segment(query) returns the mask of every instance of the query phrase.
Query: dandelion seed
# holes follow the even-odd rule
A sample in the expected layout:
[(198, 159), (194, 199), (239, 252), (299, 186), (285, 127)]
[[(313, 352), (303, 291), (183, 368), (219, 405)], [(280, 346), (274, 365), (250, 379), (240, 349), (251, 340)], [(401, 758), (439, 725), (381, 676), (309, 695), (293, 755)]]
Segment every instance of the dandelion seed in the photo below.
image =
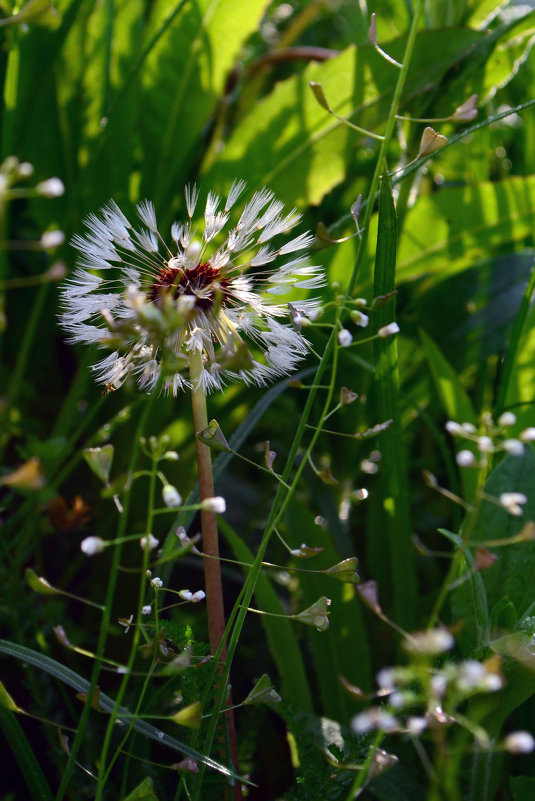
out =
[[(306, 232), (284, 243), (275, 239), (297, 225), (301, 216), (294, 210), (284, 217), (282, 205), (267, 188), (256, 192), (245, 206), (235, 227), (227, 226), (230, 211), (245, 188), (244, 181), (235, 181), (220, 212), (222, 200), (210, 191), (200, 223), (193, 220), (199, 196), (196, 186), (185, 188), (186, 222), (174, 222), (171, 231), (172, 248), (167, 246), (158, 230), (154, 205), (146, 199), (136, 207), (143, 227), (135, 229), (113, 201), (87, 218), (85, 235), (76, 235), (71, 242), (80, 254), (76, 268), (62, 290), (62, 325), (72, 341), (108, 347), (111, 353), (92, 367), (98, 381), (117, 389), (130, 375), (136, 379), (139, 387), (149, 392), (159, 385), (174, 395), (190, 386), (189, 363), (193, 352), (202, 353), (203, 369), (198, 381), (206, 392), (222, 389), (226, 382), (236, 380), (260, 386), (292, 373), (308, 351), (308, 344), (299, 331), (318, 307), (317, 299), (298, 300), (299, 325), (292, 324), (290, 296), (282, 303), (278, 297), (325, 286), (324, 268), (310, 263), (306, 253), (314, 238)], [(286, 258), (299, 250), (299, 256)], [(273, 261), (273, 269), (264, 267)]]

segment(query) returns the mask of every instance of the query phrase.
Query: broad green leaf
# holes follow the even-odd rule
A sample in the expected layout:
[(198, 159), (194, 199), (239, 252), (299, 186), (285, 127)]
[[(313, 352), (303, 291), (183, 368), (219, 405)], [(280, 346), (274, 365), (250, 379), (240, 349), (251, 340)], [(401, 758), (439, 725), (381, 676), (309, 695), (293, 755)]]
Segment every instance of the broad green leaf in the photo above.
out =
[[(56, 678), (80, 693), (88, 693), (91, 683), (70, 669), (43, 654), (21, 645), (2, 639), (0, 643), (0, 653), (13, 657), (23, 662), (31, 664)], [(135, 718), (132, 722), (132, 727), (146, 737), (184, 754), (227, 776), (236, 778), (240, 777), (233, 771), (178, 740), (141, 719)], [(99, 707), (106, 712), (110, 712), (116, 707), (113, 699), (100, 691), (98, 698)], [(131, 711), (121, 706), (118, 710), (120, 715), (131, 718)]]
[[(516, 176), (495, 182), (483, 182), (473, 185), (441, 189), (431, 195), (421, 197), (405, 218), (398, 250), (397, 269), (397, 282), (412, 281), (419, 278), (442, 280), (465, 269), (484, 257), (495, 254), (509, 244), (518, 242), (531, 235), (535, 222), (535, 176)], [(330, 262), (329, 277), (343, 285), (347, 284), (348, 266), (354, 262), (355, 240), (341, 244), (332, 252), (325, 252), (324, 263)], [(369, 291), (377, 230), (377, 215), (370, 225), (368, 257), (361, 270), (359, 292)]]
[[(325, 64), (310, 64), (302, 73), (282, 82), (237, 125), (216, 165), (207, 171), (206, 185), (227, 186), (236, 176), (237, 163), (245, 169), (244, 177), (256, 188), (267, 184), (283, 200), (293, 202), (300, 206), (319, 203), (327, 192), (343, 180), (346, 174), (348, 161), (363, 138), (328, 114), (318, 103), (309, 86), (310, 81), (321, 83), (331, 108), (367, 130), (377, 131), (386, 119), (397, 76), (396, 71), (378, 55), (371, 45), (349, 49)], [(410, 96), (427, 90), (441, 79), (445, 72), (465, 54), (483, 36), (479, 32), (456, 28), (454, 36), (451, 31), (422, 31), (417, 38), (405, 91)], [(405, 39), (401, 38), (388, 43), (388, 51), (395, 58), (403, 58)]]
[(443, 410), (448, 419), (460, 422), (469, 422), (477, 425), (477, 416), (457, 374), (448, 363), (437, 346), (422, 330), (420, 336), (425, 355), (432, 372), (438, 394), (442, 404)]
[[(458, 422), (469, 422), (477, 426), (478, 420), (471, 402), (466, 393), (460, 381), (457, 373), (446, 360), (437, 346), (424, 332), (420, 330), (420, 336), (425, 356), (431, 370), (432, 378), (444, 412), (448, 419)], [(477, 486), (477, 472), (469, 470), (461, 470), (461, 476), (466, 498), (471, 500)], [(463, 447), (473, 450), (474, 454), (477, 454), (477, 448), (466, 441), (463, 441)]]
[(464, 656), (472, 655), (478, 649), (488, 647), (490, 638), (490, 626), (489, 605), (481, 571), (474, 572), (474, 559), (470, 549), (464, 543), (460, 536), (444, 529), (439, 529), (440, 533), (448, 539), (455, 547), (463, 553), (465, 559), (463, 575), (465, 579), (460, 585), (454, 589), (451, 598), (451, 603), (454, 621), (462, 625), (457, 636), (457, 642)]
[[(294, 630), (295, 624), (284, 617), (276, 618), (265, 615), (260, 618), (265, 630), (270, 650), (278, 670), (281, 682), (281, 689), (284, 701), (302, 710), (312, 710), (312, 701), (302, 655)], [(256, 603), (264, 611), (285, 615), (285, 611), (266, 575), (260, 573), (255, 590)], [(237, 559), (247, 564), (252, 564), (254, 557), (248, 547), (224, 520), (220, 520), (220, 528)]]
[[(519, 492), (527, 496), (527, 503), (523, 505), (523, 515), (518, 517), (511, 515), (499, 503), (483, 500), (474, 526), (471, 533), (469, 546), (473, 548), (478, 544), (511, 538), (518, 534), (527, 520), (535, 520), (535, 453), (528, 444), (522, 457), (506, 456), (491, 474), (484, 488), (485, 495), (498, 499), (502, 492)], [(489, 568), (473, 576), (483, 583), (488, 601), (488, 608), (492, 609), (505, 595), (514, 606), (520, 618), (525, 614), (533, 600), (533, 585), (535, 581), (535, 542), (520, 542), (514, 544), (491, 548), (499, 560)], [(463, 622), (462, 639), (467, 646), (471, 639), (474, 646), (477, 642), (473, 628), (474, 602), (468, 589), (472, 582), (468, 581), (453, 592), (452, 600), (455, 619)]]
[[(339, 584), (320, 574), (314, 573), (299, 573), (299, 607), (303, 608), (315, 603), (320, 596), (326, 596), (331, 599), (328, 630), (318, 632), (308, 626), (305, 631), (311, 647), (322, 700), (322, 713), (343, 723), (347, 723), (353, 707), (352, 703), (338, 681), (338, 676), (342, 675), (351, 682), (367, 688), (371, 686), (371, 671), (368, 639), (362, 618), (362, 609), (352, 585)], [(285, 538), (291, 541), (305, 539), (310, 546), (322, 545), (323, 551), (306, 565), (314, 569), (320, 570), (328, 567), (340, 559), (331, 533), (317, 525), (314, 520), (314, 513), (304, 501), (295, 497), (290, 501), (285, 514)]]
[(531, 776), (509, 776), (509, 783), (513, 798), (513, 801), (531, 801), (535, 796), (535, 777)]
[[(186, 3), (181, 12), (162, 38), (156, 43), (146, 61), (143, 72), (140, 117), (144, 156), (144, 171), (142, 191), (154, 198), (157, 209), (181, 192), (181, 185), (192, 170), (199, 151), (203, 144), (201, 138), (205, 125), (212, 114), (224, 88), (225, 81), (245, 41), (258, 27), (268, 0), (199, 0)], [(170, 0), (158, 0), (153, 6), (146, 37), (150, 38), (170, 13)]]

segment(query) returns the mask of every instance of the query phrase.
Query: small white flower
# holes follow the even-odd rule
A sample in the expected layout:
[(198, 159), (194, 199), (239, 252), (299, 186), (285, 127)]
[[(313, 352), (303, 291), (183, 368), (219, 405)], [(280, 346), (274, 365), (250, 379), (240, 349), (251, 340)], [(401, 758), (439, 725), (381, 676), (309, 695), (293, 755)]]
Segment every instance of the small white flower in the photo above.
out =
[(469, 450), (463, 449), (457, 453), (456, 457), (456, 461), (459, 466), (464, 467), (470, 467), (475, 465), (476, 461), (473, 453)]
[(344, 328), (338, 332), (338, 340), (341, 347), (347, 347), (352, 344), (353, 337), (350, 331)]
[(366, 733), (372, 730), (377, 729), (389, 732), (396, 730), (398, 727), (398, 721), (392, 714), (379, 707), (375, 707), (357, 715), (351, 720), (351, 727), (354, 732), (358, 734)]
[(450, 632), (444, 629), (428, 629), (430, 630), (414, 633), (406, 636), (403, 642), (404, 648), (411, 653), (431, 656), (439, 654), (451, 649), (456, 642)]
[(385, 690), (391, 690), (395, 689), (396, 685), (396, 676), (395, 671), (391, 668), (383, 668), (376, 674), (376, 681), (379, 688)]
[(155, 577), (150, 579), (152, 585), (154, 589), (161, 589), (163, 586), (163, 582), (160, 577)]
[(59, 246), (63, 244), (65, 237), (63, 231), (59, 230), (54, 230), (43, 233), (40, 239), (41, 246), (45, 249), (51, 249)]
[(119, 625), (123, 626), (124, 628), (124, 634), (127, 634), (133, 621), (133, 614), (131, 614), (128, 618), (124, 619), (119, 619), (118, 621)]
[(476, 433), (477, 428), (473, 424), (468, 422), (464, 422), (461, 426), (462, 429), (465, 433), (472, 434)]
[(448, 420), (445, 425), (446, 430), (452, 435), (458, 435), (464, 432), (461, 425), (453, 420)]
[(141, 611), (144, 616), (151, 614), (152, 608), (150, 604), (143, 606)]
[(365, 314), (359, 310), (353, 310), (350, 314), (351, 320), (357, 325), (364, 328), (368, 326), (369, 321), (369, 317)]
[(172, 485), (166, 484), (162, 490), (162, 494), (163, 500), (165, 505), (170, 508), (174, 508), (179, 507), (182, 503), (182, 497), (176, 488)]
[(480, 684), (483, 678), (487, 673), (485, 666), (476, 660), (467, 660), (459, 665), (457, 679), (456, 683), (459, 690), (463, 692), (468, 692), (478, 687)]
[[(291, 323), (287, 296), (305, 289), (315, 289), (326, 285), (323, 268), (310, 263), (306, 252), (314, 239), (308, 232), (283, 243), (275, 240), (298, 224), (301, 216), (294, 211), (284, 217), (282, 203), (265, 187), (251, 197), (234, 227), (226, 227), (230, 210), (246, 186), (242, 181), (233, 184), (225, 201), (209, 192), (202, 221), (192, 221), (199, 197), (197, 188), (186, 187), (185, 199), (188, 221), (171, 225), (172, 251), (158, 231), (154, 205), (147, 200), (137, 205), (138, 215), (145, 227), (137, 231), (113, 201), (86, 219), (86, 236), (76, 235), (71, 242), (80, 253), (78, 265), (62, 291), (62, 323), (72, 341), (109, 347), (112, 353), (93, 367), (98, 380), (117, 388), (130, 376), (135, 377), (139, 386), (151, 392), (162, 379), (164, 390), (173, 394), (192, 386), (188, 368), (193, 351), (202, 355), (202, 371), (197, 381), (207, 393), (222, 388), (229, 379), (262, 386), (293, 371), (308, 352), (308, 343)], [(316, 299), (298, 300), (301, 319), (309, 318), (318, 305)]]
[(515, 516), (521, 516), (523, 512), (521, 505), (525, 504), (528, 500), (526, 494), (515, 492), (506, 492), (499, 495), (499, 503), (511, 514)]
[(148, 537), (144, 536), (140, 538), (140, 545), (142, 549), (148, 548), (150, 550), (157, 548), (159, 544), (159, 540), (149, 533)]
[(502, 443), (502, 447), (505, 451), (511, 455), (518, 456), (523, 456), (525, 449), (524, 443), (517, 439), (505, 439)]
[(482, 436), (477, 438), (477, 447), (481, 453), (491, 453), (494, 449), (494, 444), (492, 440), (489, 436)]
[(407, 719), (407, 730), (410, 735), (415, 736), (420, 736), (427, 727), (427, 720), (423, 717), (416, 716), (412, 716)]
[(377, 331), (377, 335), (381, 338), (386, 338), (400, 332), (399, 325), (395, 322), (394, 322), (382, 327)]
[(516, 415), (509, 411), (505, 411), (507, 412), (502, 413), (498, 419), (498, 425), (504, 427), (510, 426), (516, 423)]
[(83, 553), (90, 556), (100, 553), (106, 548), (106, 542), (99, 537), (91, 536), (86, 538), (82, 541), (80, 546)]
[(535, 441), (535, 427), (528, 427), (520, 433), (519, 438), (524, 442), (530, 442)]
[(37, 193), (45, 197), (50, 198), (58, 197), (64, 194), (65, 188), (63, 183), (58, 177), (53, 177), (37, 184), (36, 189)]
[(505, 749), (511, 753), (516, 754), (525, 754), (533, 752), (535, 749), (535, 740), (530, 732), (520, 730), (509, 734), (504, 739), (503, 744)]
[(18, 167), (19, 175), (23, 178), (27, 178), (33, 176), (34, 168), (32, 164), (28, 162), (21, 162)]
[(431, 678), (430, 684), (431, 690), (434, 696), (438, 698), (442, 698), (446, 691), (448, 684), (448, 679), (444, 673), (435, 673)]
[(226, 510), (226, 502), (224, 498), (220, 496), (213, 497), (204, 499), (201, 503), (201, 508), (205, 510), (214, 512), (218, 514), (223, 514)]

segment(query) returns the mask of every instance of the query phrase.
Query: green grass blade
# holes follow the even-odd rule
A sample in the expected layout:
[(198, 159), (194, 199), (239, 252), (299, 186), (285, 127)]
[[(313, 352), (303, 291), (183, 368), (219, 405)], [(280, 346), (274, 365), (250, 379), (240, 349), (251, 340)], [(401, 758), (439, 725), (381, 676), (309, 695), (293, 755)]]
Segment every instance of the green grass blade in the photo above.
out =
[[(18, 659), (23, 662), (31, 664), (48, 673), (80, 693), (89, 693), (91, 683), (75, 672), (47, 656), (21, 645), (5, 640), (0, 640), (0, 652)], [(236, 779), (241, 777), (225, 766), (206, 756), (141, 719), (133, 721), (133, 728), (145, 736), (174, 750), (182, 753), (229, 777)], [(112, 698), (101, 692), (98, 696), (98, 705), (104, 712), (111, 712), (116, 704)], [(121, 706), (119, 710), (119, 716), (131, 716), (130, 710)]]
[[(376, 402), (380, 420), (394, 420), (389, 429), (381, 434), (379, 447), (383, 455), (382, 487), (385, 546), (388, 553), (393, 587), (393, 607), (397, 622), (409, 628), (413, 625), (416, 599), (416, 581), (409, 502), (410, 493), (401, 419), (397, 340), (393, 336), (374, 341), (374, 352), (376, 364)], [(389, 179), (385, 176), (381, 183), (379, 199), (379, 217), (374, 286), (374, 295), (385, 295), (395, 290), (396, 244), (396, 217)], [(391, 323), (395, 318), (395, 306), (393, 299), (376, 310), (375, 319), (378, 328)]]
[[(47, 781), (31, 747), (14, 713), (3, 706), (0, 706), (0, 726), (4, 733), (5, 741), (9, 744), (21, 771), (32, 799), (36, 801), (53, 801), (53, 796)], [(8, 758), (4, 751), (4, 759)]]

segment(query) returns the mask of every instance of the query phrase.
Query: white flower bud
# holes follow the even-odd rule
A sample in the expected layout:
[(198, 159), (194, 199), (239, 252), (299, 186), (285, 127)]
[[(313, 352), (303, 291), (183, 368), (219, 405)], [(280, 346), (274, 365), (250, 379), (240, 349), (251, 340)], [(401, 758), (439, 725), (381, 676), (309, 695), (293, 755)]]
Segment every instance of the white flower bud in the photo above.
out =
[(216, 497), (207, 498), (202, 501), (201, 506), (202, 509), (220, 514), (224, 513), (226, 510), (226, 502), (224, 498), (220, 496), (214, 496)]
[(445, 429), (452, 435), (460, 435), (463, 431), (462, 426), (458, 423), (454, 421), (450, 420), (445, 423)]
[(194, 603), (198, 603), (205, 599), (206, 595), (207, 594), (203, 591), (201, 590), (194, 592), (191, 598), (191, 602)]
[(45, 249), (50, 249), (61, 246), (66, 238), (62, 230), (54, 230), (53, 231), (49, 231), (42, 234), (40, 241), (41, 246)]
[(346, 329), (341, 329), (338, 333), (338, 340), (341, 347), (347, 347), (352, 343), (353, 337), (350, 331)]
[(190, 590), (182, 590), (178, 592), (179, 597), (183, 600), (189, 602), (192, 600), (193, 594)]
[(143, 550), (148, 546), (149, 551), (155, 549), (159, 544), (159, 540), (149, 533), (148, 537), (143, 536), (140, 540), (140, 545)]
[(498, 419), (498, 425), (504, 427), (512, 425), (516, 422), (516, 415), (509, 411), (505, 411)]
[(425, 718), (417, 716), (412, 716), (407, 719), (407, 732), (413, 736), (420, 736), (427, 727), (427, 722)]
[(467, 450), (462, 450), (457, 453), (456, 457), (456, 461), (459, 466), (464, 467), (472, 467), (475, 463), (475, 459), (474, 455), (471, 451)]
[(141, 611), (142, 613), (142, 615), (149, 615), (151, 612), (152, 608), (150, 604), (143, 606)]
[(156, 589), (161, 589), (163, 586), (163, 582), (160, 577), (155, 577), (151, 579), (151, 585)]
[(169, 484), (165, 484), (162, 490), (162, 494), (163, 500), (166, 506), (170, 508), (174, 508), (179, 507), (182, 503), (182, 497), (176, 488)]
[(494, 451), (494, 444), (492, 440), (489, 436), (480, 436), (477, 441), (477, 446), (480, 452), (484, 453), (488, 453)]
[(37, 184), (36, 189), (37, 193), (45, 197), (50, 198), (58, 197), (64, 194), (65, 188), (63, 183), (58, 177), (53, 177)]
[(353, 310), (350, 315), (352, 322), (359, 326), (364, 328), (368, 326), (369, 321), (369, 317), (365, 314), (359, 310)]
[(508, 454), (516, 456), (521, 456), (524, 454), (525, 448), (524, 444), (520, 440), (514, 439), (507, 439), (502, 442), (502, 447)]
[(18, 170), (20, 177), (25, 178), (31, 177), (34, 171), (34, 168), (32, 164), (28, 162), (23, 162), (19, 164)]
[(511, 753), (516, 754), (525, 754), (533, 752), (535, 749), (535, 740), (530, 732), (520, 730), (520, 731), (513, 732), (506, 736), (503, 743), (505, 749)]
[(521, 505), (525, 504), (528, 500), (525, 494), (516, 492), (506, 492), (499, 495), (499, 503), (511, 514), (515, 516), (521, 516), (523, 512)]
[(528, 427), (520, 433), (519, 438), (524, 442), (528, 442), (535, 441), (535, 427)]
[(91, 536), (86, 538), (82, 541), (80, 546), (83, 553), (90, 556), (100, 553), (106, 548), (106, 544), (104, 540), (99, 537)]
[(382, 338), (386, 338), (392, 335), (399, 333), (400, 329), (399, 326), (395, 321), (391, 323), (382, 327), (377, 331), (377, 335)]

